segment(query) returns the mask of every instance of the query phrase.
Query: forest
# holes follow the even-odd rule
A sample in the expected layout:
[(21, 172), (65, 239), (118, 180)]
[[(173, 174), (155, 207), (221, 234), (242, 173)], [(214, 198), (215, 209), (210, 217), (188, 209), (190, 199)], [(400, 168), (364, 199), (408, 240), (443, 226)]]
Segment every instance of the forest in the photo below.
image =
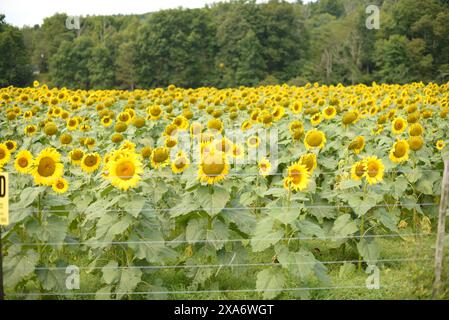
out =
[[(5, 23), (5, 15), (0, 15), (0, 86), (26, 86), (36, 79), (51, 86), (86, 89), (118, 88), (125, 89), (165, 87), (171, 84), (186, 88), (255, 86), (283, 83), (300, 86), (310, 82), (318, 82), (322, 84), (391, 83), (427, 82), (443, 83), (449, 80), (449, 0), (321, 0), (305, 4), (301, 0), (294, 3), (275, 0), (260, 4), (253, 0), (239, 0), (227, 2), (220, 2), (197, 9), (180, 8), (138, 15), (92, 16), (81, 17), (79, 29), (66, 28), (67, 14), (59, 13), (45, 19), (42, 25), (14, 27)], [(367, 6), (375, 4), (380, 8), (380, 29), (366, 28)]]

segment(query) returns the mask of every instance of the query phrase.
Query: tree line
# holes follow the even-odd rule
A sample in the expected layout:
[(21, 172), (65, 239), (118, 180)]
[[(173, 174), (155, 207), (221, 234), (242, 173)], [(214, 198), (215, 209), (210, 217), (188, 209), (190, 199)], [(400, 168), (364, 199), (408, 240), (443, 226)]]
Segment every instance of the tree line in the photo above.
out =
[[(67, 14), (57, 14), (44, 20), (43, 24), (19, 29), (9, 26), (0, 18), (0, 85), (25, 85), (33, 80), (32, 71), (49, 85), (88, 89), (124, 88), (128, 89), (166, 86), (172, 84), (183, 87), (215, 86), (220, 87), (253, 86), (264, 84), (288, 83), (292, 85), (302, 85), (308, 82), (318, 82), (328, 84), (346, 84), (379, 82), (402, 83), (417, 81), (447, 82), (449, 78), (449, 0), (322, 0), (305, 4), (300, 1), (293, 3), (276, 0), (258, 4), (253, 0), (239, 0), (212, 4), (200, 9), (174, 9), (139, 15), (89, 16), (80, 18), (80, 28), (74, 30), (66, 27)], [(380, 29), (366, 28), (367, 13), (366, 8), (370, 3), (380, 7)]]

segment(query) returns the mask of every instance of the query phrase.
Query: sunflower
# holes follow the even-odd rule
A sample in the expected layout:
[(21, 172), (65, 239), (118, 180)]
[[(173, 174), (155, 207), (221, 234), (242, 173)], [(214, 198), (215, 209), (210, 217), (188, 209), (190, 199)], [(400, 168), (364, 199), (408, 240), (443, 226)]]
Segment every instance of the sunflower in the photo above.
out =
[(285, 109), (281, 106), (276, 106), (278, 107), (275, 107), (272, 113), (272, 117), (273, 116), (275, 121), (277, 121), (281, 119), (283, 117), (285, 113)]
[(441, 151), (445, 146), (445, 142), (443, 140), (439, 140), (435, 143), (437, 144), (435, 145), (438, 150)]
[(202, 131), (202, 127), (201, 123), (197, 122), (195, 122), (190, 125), (190, 133), (191, 137), (196, 137), (200, 135)]
[(167, 137), (166, 138), (164, 143), (165, 147), (170, 148), (170, 149), (175, 147), (178, 143), (178, 140), (175, 138), (173, 138), (169, 136)]
[(175, 173), (181, 173), (186, 169), (187, 169), (190, 164), (190, 162), (188, 158), (184, 152), (183, 151), (179, 151), (176, 156), (171, 165), (172, 171)]
[(379, 134), (382, 133), (383, 129), (383, 126), (381, 124), (377, 124), (377, 126), (375, 128), (371, 129), (371, 133), (373, 136), (377, 135), (381, 135)]
[(269, 175), (270, 175), (272, 166), (270, 161), (266, 158), (263, 158), (259, 161), (258, 165), (260, 174), (265, 177)]
[(300, 164), (300, 162), (297, 162), (292, 164), (292, 165), (288, 167), (288, 173), (287, 178), (289, 189), (291, 189), (295, 191), (302, 191), (306, 189), (309, 183), (310, 179), (310, 174), (307, 169), (304, 165)]
[(33, 161), (33, 157), (30, 151), (26, 150), (21, 150), (17, 155), (14, 164), (15, 169), (20, 173), (25, 174), (31, 173), (30, 172)]
[(3, 144), (0, 144), (0, 167), (1, 167), (9, 161), (10, 157), (10, 153), (6, 144), (1, 143)]
[(322, 113), (315, 113), (311, 118), (310, 123), (311, 121), (312, 126), (316, 126), (321, 123), (323, 118)]
[(75, 118), (69, 118), (67, 121), (66, 126), (68, 130), (73, 131), (77, 129), (78, 125), (79, 124), (77, 119)]
[(420, 136), (424, 133), (424, 129), (420, 123), (414, 123), (410, 126), (409, 131), (409, 135), (412, 136)]
[(390, 160), (396, 163), (400, 163), (408, 160), (409, 156), (409, 145), (407, 141), (408, 140), (398, 140), (398, 141), (394, 143), (393, 147), (390, 151), (389, 156)]
[(74, 149), (69, 152), (69, 156), (71, 163), (77, 165), (81, 164), (81, 160), (82, 160), (84, 156), (84, 152), (80, 149)]
[(409, 145), (411, 150), (416, 151), (420, 150), (424, 144), (424, 139), (420, 136), (412, 136), (408, 139), (408, 143)]
[(290, 105), (290, 107), (291, 111), (295, 114), (299, 114), (302, 110), (303, 104), (302, 106), (302, 102), (298, 101), (297, 101)]
[(317, 148), (322, 149), (326, 143), (326, 139), (325, 134), (321, 131), (314, 129), (310, 130), (306, 134), (304, 141), (305, 146), (308, 150), (310, 149)]
[(385, 168), (382, 162), (383, 161), (379, 159), (375, 156), (371, 156), (364, 159), (365, 167), (366, 165), (366, 170), (364, 176), (369, 184), (375, 184), (381, 182), (383, 179), (384, 172)]
[(6, 140), (4, 144), (6, 145), (8, 149), (11, 154), (15, 152), (17, 149), (17, 142), (16, 142), (12, 140)]
[(366, 165), (364, 161), (359, 161), (355, 163), (354, 163), (351, 168), (351, 178), (354, 180), (358, 181), (362, 179), (365, 174), (366, 170)]
[(81, 167), (83, 171), (87, 173), (91, 173), (97, 170), (99, 167), (101, 163), (101, 157), (98, 153), (94, 152), (96, 153), (85, 153), (81, 161)]
[(247, 143), (248, 147), (253, 148), (257, 148), (259, 146), (260, 142), (260, 140), (258, 136), (251, 136), (247, 139)]
[(355, 154), (359, 154), (363, 149), (365, 146), (365, 140), (363, 136), (358, 136), (352, 140), (348, 147), (348, 149), (354, 151)]
[(250, 129), (252, 127), (252, 123), (250, 121), (246, 120), (242, 123), (241, 127), (242, 131), (246, 131)]
[(103, 127), (108, 127), (112, 125), (113, 123), (112, 118), (108, 116), (105, 116), (101, 118), (101, 123)]
[(214, 131), (220, 133), (223, 131), (224, 127), (223, 122), (219, 119), (214, 119), (216, 118), (209, 120), (207, 124), (207, 127), (210, 131)]
[(150, 159), (151, 166), (155, 169), (160, 168), (162, 168), (166, 166), (170, 163), (170, 153), (168, 148), (166, 147), (156, 147), (152, 152)]
[(58, 178), (53, 182), (52, 187), (52, 188), (56, 193), (61, 194), (67, 192), (69, 185), (67, 181), (64, 178), (60, 177), (62, 178)]
[(291, 134), (297, 130), (304, 130), (304, 127), (302, 122), (298, 120), (293, 120), (289, 125), (289, 130)]
[(198, 177), (200, 181), (209, 184), (214, 184), (224, 179), (229, 171), (229, 165), (226, 159), (225, 153), (219, 151), (212, 148), (210, 152), (201, 154), (201, 157), (198, 170)]
[(242, 145), (238, 144), (233, 144), (232, 147), (231, 154), (233, 158), (238, 159), (242, 159), (244, 156), (244, 147)]
[(119, 122), (122, 122), (128, 125), (131, 123), (132, 118), (130, 114), (126, 111), (123, 111), (118, 114), (116, 119), (118, 123)]
[(324, 109), (323, 109), (322, 113), (323, 117), (327, 120), (329, 120), (333, 119), (336, 115), (337, 111), (335, 107), (331, 106), (329, 106)]
[(34, 125), (29, 125), (24, 128), (24, 133), (28, 136), (30, 137), (34, 135), (37, 131), (37, 127)]
[(32, 165), (31, 172), (34, 178), (35, 184), (42, 185), (51, 186), (56, 179), (62, 177), (63, 173), (64, 167), (60, 160), (62, 156), (53, 148), (47, 148), (42, 150), (35, 160), (34, 160)]
[(151, 120), (157, 120), (161, 117), (163, 112), (162, 108), (158, 105), (153, 105), (147, 109), (147, 112)]
[(108, 177), (111, 181), (112, 185), (122, 190), (127, 190), (136, 187), (141, 178), (140, 179), (140, 175), (143, 171), (142, 164), (136, 155), (132, 153), (128, 153), (124, 154), (122, 152), (121, 157), (117, 157), (113, 160), (108, 161), (107, 166)]
[(309, 153), (302, 155), (299, 160), (299, 163), (305, 166), (307, 170), (311, 175), (316, 168), (317, 166), (317, 158), (316, 154), (312, 153)]
[(396, 135), (398, 135), (405, 131), (407, 126), (407, 123), (405, 119), (398, 117), (399, 118), (395, 118), (392, 122), (392, 132)]

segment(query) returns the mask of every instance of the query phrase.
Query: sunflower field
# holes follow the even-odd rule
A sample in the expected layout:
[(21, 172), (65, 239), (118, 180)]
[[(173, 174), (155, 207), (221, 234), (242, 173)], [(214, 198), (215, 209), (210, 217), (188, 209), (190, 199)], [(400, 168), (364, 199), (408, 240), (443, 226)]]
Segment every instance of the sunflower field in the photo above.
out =
[[(221, 89), (211, 88), (185, 89), (174, 87), (129, 91), (52, 89), (35, 81), (33, 88), (0, 88), (0, 170), (9, 173), (10, 222), (3, 231), (4, 278), (7, 295), (14, 297), (46, 297), (46, 293), (67, 298), (72, 294), (66, 288), (67, 266), (77, 266), (81, 271), (81, 289), (73, 293), (91, 292), (98, 298), (145, 298), (184, 291), (254, 290), (260, 298), (273, 299), (282, 294), (282, 289), (330, 285), (329, 266), (323, 262), (317, 248), (319, 242), (337, 255), (346, 253), (360, 269), (379, 264), (381, 257), (379, 239), (393, 235), (430, 234), (435, 230), (444, 160), (448, 155), (449, 84), (436, 84), (324, 86), (312, 83), (300, 88), (285, 85)], [(256, 265), (247, 280), (240, 266)], [(229, 287), (229, 276), (241, 282), (241, 287)]]

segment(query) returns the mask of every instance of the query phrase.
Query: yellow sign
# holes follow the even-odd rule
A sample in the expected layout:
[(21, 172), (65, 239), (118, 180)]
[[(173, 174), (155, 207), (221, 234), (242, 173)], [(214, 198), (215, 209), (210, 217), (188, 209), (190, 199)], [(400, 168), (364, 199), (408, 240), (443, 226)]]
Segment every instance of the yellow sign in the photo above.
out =
[(9, 182), (7, 173), (0, 173), (0, 225), (8, 225), (9, 223), (9, 203), (8, 186), (8, 182)]

